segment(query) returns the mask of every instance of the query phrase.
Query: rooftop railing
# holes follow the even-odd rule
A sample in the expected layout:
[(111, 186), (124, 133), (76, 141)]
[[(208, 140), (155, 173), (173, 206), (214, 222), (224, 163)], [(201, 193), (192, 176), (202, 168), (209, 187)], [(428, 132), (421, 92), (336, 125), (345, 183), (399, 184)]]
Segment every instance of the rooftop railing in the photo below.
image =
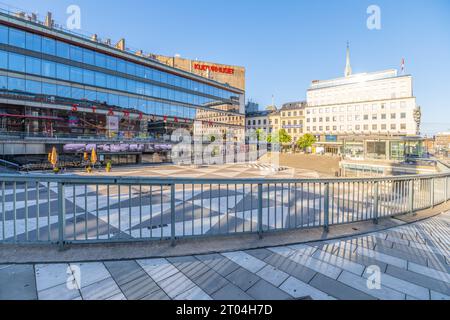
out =
[(114, 177), (34, 174), (24, 175), (0, 175), (0, 243), (34, 244), (38, 243), (57, 244), (61, 247), (70, 243), (153, 241), (170, 240), (174, 245), (177, 239), (249, 234), (255, 234), (261, 237), (266, 233), (322, 227), (327, 231), (330, 226), (363, 221), (374, 221), (433, 207), (450, 200), (450, 173), (430, 175), (352, 179), (206, 179), (171, 178)]

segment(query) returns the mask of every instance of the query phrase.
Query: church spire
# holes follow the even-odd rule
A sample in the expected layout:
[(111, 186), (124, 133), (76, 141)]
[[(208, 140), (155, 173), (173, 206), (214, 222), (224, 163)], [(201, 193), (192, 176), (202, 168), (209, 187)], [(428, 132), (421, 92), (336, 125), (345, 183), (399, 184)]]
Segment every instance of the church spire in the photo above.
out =
[(347, 41), (347, 49), (346, 64), (345, 73), (345, 77), (350, 77), (348, 76), (352, 75), (352, 70), (350, 60), (350, 51), (349, 44)]

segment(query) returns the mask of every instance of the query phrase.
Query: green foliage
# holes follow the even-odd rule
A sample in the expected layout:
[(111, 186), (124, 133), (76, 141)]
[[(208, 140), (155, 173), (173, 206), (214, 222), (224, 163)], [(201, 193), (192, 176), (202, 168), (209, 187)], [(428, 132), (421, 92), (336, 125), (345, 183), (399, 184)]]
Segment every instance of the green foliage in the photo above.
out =
[(306, 149), (310, 147), (315, 143), (316, 143), (316, 138), (312, 135), (308, 133), (308, 134), (303, 135), (299, 140), (298, 138), (297, 144), (298, 148), (305, 150)]
[(282, 129), (278, 131), (279, 141), (282, 144), (287, 144), (292, 142), (292, 138), (287, 132), (285, 129)]

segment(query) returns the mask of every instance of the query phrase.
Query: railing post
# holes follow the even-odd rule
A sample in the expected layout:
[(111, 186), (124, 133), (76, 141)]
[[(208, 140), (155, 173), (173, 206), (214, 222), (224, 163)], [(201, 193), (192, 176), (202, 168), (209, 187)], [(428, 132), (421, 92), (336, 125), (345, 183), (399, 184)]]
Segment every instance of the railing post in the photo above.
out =
[[(58, 188), (57, 186), (58, 194), (58, 240), (59, 250), (63, 250), (64, 249), (65, 239), (65, 229), (66, 221), (65, 194), (65, 190), (64, 183), (62, 182), (58, 182)], [(74, 240), (76, 236), (74, 233)], [(48, 206), (50, 206), (50, 203), (48, 203)], [(50, 192), (50, 190), (47, 191)]]
[(444, 188), (445, 192), (444, 190), (445, 196), (445, 203), (449, 202), (448, 201), (449, 196), (448, 193), (448, 186), (449, 178), (447, 177), (445, 177), (445, 184)]
[(171, 245), (173, 248), (176, 244), (175, 231), (175, 225), (176, 221), (175, 212), (175, 184), (171, 184), (171, 200), (170, 204), (171, 212)]
[(374, 184), (374, 205), (373, 218), (373, 222), (374, 224), (378, 224), (378, 218), (379, 212), (378, 214), (379, 206), (379, 184), (380, 183), (376, 182)]
[(431, 183), (430, 192), (430, 200), (431, 204), (430, 207), (433, 208), (434, 208), (435, 204), (435, 196), (434, 192), (435, 188), (435, 182), (434, 178), (431, 178), (431, 182), (429, 183)]
[(258, 184), (258, 228), (258, 234), (260, 239), (262, 239), (263, 235), (263, 191), (262, 184)]
[(414, 211), (414, 179), (411, 179), (409, 183), (409, 212), (412, 214)]
[(324, 228), (325, 232), (329, 232), (329, 183), (327, 183), (329, 182), (325, 183), (324, 200)]

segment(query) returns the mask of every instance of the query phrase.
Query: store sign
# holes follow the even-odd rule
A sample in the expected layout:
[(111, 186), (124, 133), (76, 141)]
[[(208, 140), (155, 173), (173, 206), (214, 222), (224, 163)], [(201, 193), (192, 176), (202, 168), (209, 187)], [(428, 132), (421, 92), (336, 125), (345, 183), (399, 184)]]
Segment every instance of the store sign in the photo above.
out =
[(284, 125), (283, 128), (286, 129), (301, 128), (303, 128), (303, 125), (299, 124), (301, 125)]
[(324, 138), (326, 138), (326, 142), (337, 142), (337, 136), (335, 135), (328, 135)]
[(107, 116), (106, 119), (106, 126), (107, 130), (112, 131), (118, 131), (119, 129), (119, 118), (116, 116)]
[(196, 63), (195, 65), (194, 63), (194, 69), (196, 70), (205, 71), (209, 71), (207, 70), (217, 73), (230, 74), (234, 74), (234, 69), (232, 68), (223, 67), (213, 66), (201, 64)]

